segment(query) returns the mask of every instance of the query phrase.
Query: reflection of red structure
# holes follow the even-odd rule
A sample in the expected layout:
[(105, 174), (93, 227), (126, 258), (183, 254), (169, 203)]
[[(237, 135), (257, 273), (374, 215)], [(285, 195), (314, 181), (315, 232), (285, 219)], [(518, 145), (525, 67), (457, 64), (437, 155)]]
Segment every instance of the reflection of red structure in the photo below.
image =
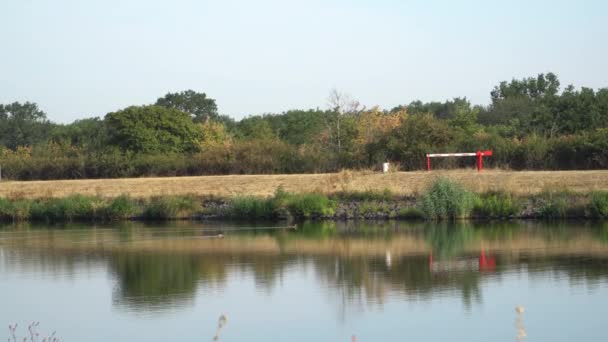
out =
[(490, 256), (485, 257), (487, 256), (483, 250), (480, 252), (479, 263), (479, 267), (480, 271), (494, 271), (496, 267), (496, 261), (494, 257)]
[(443, 271), (464, 270), (464, 269), (471, 270), (477, 270), (481, 272), (494, 271), (496, 268), (496, 261), (495, 257), (487, 255), (485, 251), (481, 250), (478, 258), (464, 258), (446, 261), (434, 261), (432, 253), (429, 256), (429, 269), (433, 272)]

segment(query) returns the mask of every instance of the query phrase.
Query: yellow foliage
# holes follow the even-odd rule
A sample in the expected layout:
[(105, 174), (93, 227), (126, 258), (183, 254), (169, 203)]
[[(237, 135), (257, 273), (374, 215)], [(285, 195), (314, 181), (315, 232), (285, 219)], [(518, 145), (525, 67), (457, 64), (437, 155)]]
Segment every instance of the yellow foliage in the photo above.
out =
[(229, 147), (232, 142), (232, 137), (228, 133), (223, 123), (211, 121), (207, 121), (199, 124), (199, 126), (202, 132), (202, 138), (200, 144), (202, 151), (209, 148), (222, 146)]
[(393, 113), (387, 113), (380, 111), (377, 106), (369, 110), (361, 112), (358, 119), (357, 128), (357, 136), (355, 140), (357, 146), (364, 146), (377, 140), (391, 131), (400, 125), (403, 119), (405, 119), (407, 115), (405, 111), (401, 111)]

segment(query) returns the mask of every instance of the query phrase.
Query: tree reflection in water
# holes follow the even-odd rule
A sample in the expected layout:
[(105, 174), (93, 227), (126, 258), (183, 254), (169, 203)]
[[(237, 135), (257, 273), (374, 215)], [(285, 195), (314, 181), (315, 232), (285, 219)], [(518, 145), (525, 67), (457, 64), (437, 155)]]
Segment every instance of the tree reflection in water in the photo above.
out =
[(185, 305), (194, 298), (199, 276), (199, 263), (196, 257), (191, 256), (148, 253), (120, 253), (110, 257), (109, 263), (112, 271), (118, 280), (118, 286), (113, 296), (114, 304), (138, 307), (147, 306), (161, 308), (168, 308)]
[[(3, 253), (6, 267), (31, 267), (36, 270), (76, 269), (83, 262), (107, 263), (117, 283), (113, 296), (114, 305), (125, 308), (135, 307), (139, 310), (166, 310), (190, 305), (198, 292), (208, 294), (225, 288), (233, 275), (244, 275), (255, 283), (255, 287), (272, 294), (284, 278), (313, 269), (315, 278), (332, 298), (337, 298), (340, 312), (369, 305), (383, 305), (389, 296), (426, 300), (456, 291), (460, 292), (463, 303), (467, 308), (482, 300), (483, 280), (499, 276), (506, 271), (527, 272), (531, 278), (562, 274), (575, 281), (590, 284), (605, 282), (608, 277), (608, 247), (605, 227), (557, 229), (519, 224), (487, 225), (475, 227), (464, 224), (430, 224), (406, 225), (389, 222), (378, 225), (363, 225), (327, 223), (308, 223), (296, 232), (229, 233), (222, 241), (192, 240), (193, 233), (180, 233), (177, 237), (166, 234), (161, 236), (156, 229), (152, 240), (147, 230), (132, 229), (126, 237), (124, 231), (80, 231), (76, 242), (73, 233), (63, 232), (37, 234), (29, 240), (21, 236), (13, 241), (5, 239), (0, 247)], [(495, 257), (496, 265), (492, 272), (483, 272), (480, 267), (471, 267), (485, 248)], [(143, 235), (148, 243), (142, 251), (136, 243)], [(465, 260), (465, 267), (450, 269), (460, 260)], [(105, 241), (117, 241), (99, 247), (101, 237)], [(451, 267), (433, 267), (433, 263), (443, 263)], [(86, 245), (87, 238), (94, 242)], [(391, 257), (387, 263), (387, 251)]]

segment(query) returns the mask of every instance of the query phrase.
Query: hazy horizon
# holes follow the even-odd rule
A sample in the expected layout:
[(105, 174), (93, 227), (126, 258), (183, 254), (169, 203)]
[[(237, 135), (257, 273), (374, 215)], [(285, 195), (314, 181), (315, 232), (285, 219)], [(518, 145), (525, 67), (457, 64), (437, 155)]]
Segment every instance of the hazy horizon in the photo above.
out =
[(489, 104), (491, 89), (501, 81), (554, 71), (559, 77), (563, 88), (569, 84), (597, 89), (608, 86), (608, 70), (605, 66), (608, 50), (604, 41), (608, 31), (605, 21), (608, 4), (602, 1), (551, 1), (491, 3), (483, 1), (465, 1), (455, 5), (448, 1), (292, 1), (264, 0), (255, 2), (239, 1), (99, 1), (9, 1), (0, 4), (4, 19), (0, 25), (0, 37), (5, 51), (0, 56), (0, 103), (32, 101), (37, 103), (52, 121), (64, 123), (88, 117), (99, 116), (131, 105), (150, 104), (166, 93), (192, 89), (216, 99), (220, 112), (238, 119), (251, 114), (276, 113), (291, 109), (325, 108), (328, 93), (333, 87), (349, 94), (364, 105), (389, 108), (416, 100), (441, 101), (455, 97), (466, 97), (476, 104)]

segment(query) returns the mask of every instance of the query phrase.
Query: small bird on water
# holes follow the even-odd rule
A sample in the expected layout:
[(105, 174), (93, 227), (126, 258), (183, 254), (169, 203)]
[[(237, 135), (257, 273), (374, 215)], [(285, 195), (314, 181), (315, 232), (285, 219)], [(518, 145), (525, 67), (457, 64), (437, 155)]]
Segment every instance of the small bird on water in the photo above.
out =
[(519, 314), (525, 313), (524, 312), (525, 310), (523, 306), (519, 305), (517, 307), (516, 305), (515, 311)]

